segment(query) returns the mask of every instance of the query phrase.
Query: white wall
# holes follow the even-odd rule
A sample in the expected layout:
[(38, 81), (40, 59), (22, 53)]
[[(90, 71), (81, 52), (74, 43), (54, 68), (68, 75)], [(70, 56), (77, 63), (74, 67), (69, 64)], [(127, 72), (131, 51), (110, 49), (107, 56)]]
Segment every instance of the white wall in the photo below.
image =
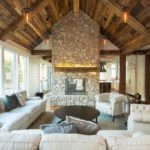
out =
[(143, 55), (139, 56), (141, 55), (137, 56), (137, 63), (136, 61), (137, 65), (136, 74), (137, 75), (136, 79), (137, 77), (136, 87), (136, 91), (140, 93), (141, 95), (142, 93), (142, 99), (145, 99), (145, 56)]
[(28, 92), (30, 96), (34, 96), (36, 92), (39, 92), (40, 90), (40, 75), (39, 77), (40, 73), (40, 59), (36, 56), (32, 56), (31, 54), (29, 58), (29, 62), (28, 77)]
[(126, 77), (126, 92), (133, 95), (136, 93), (140, 93), (142, 96), (142, 100), (145, 100), (145, 56), (143, 55), (130, 55), (132, 56), (128, 56), (127, 59)]

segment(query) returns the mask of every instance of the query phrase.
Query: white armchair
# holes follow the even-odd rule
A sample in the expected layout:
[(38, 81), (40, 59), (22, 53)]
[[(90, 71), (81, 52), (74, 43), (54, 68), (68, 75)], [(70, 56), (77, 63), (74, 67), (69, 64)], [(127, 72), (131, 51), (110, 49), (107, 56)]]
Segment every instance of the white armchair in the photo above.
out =
[(127, 99), (128, 98), (124, 95), (117, 93), (103, 93), (101, 94), (95, 95), (95, 99), (96, 101), (95, 105), (96, 109), (97, 109), (101, 112), (105, 113), (112, 116), (114, 122), (114, 117), (118, 115), (124, 114), (125, 112), (125, 102)]
[(130, 114), (128, 118), (128, 128), (127, 126), (128, 130), (129, 130), (133, 132), (140, 131), (148, 133), (150, 133), (150, 105), (144, 104), (131, 104), (130, 107)]

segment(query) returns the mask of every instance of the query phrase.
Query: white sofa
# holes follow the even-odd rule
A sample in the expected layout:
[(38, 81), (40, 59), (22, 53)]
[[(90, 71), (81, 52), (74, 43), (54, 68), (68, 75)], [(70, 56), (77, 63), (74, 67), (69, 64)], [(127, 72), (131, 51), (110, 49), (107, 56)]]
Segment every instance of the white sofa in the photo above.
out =
[[(38, 116), (44, 111), (45, 111), (46, 105), (46, 99), (38, 99), (34, 97), (35, 98), (28, 99), (26, 98), (26, 102), (25, 106), (21, 107), (18, 107), (8, 112), (4, 112), (0, 113), (0, 132), (5, 131), (9, 131), (21, 129), (25, 129), (29, 127)], [(27, 95), (26, 91), (19, 92), (25, 97), (27, 97), (26, 95)], [(0, 98), (1, 101), (3, 101), (3, 98)]]
[(145, 132), (150, 133), (150, 105), (144, 104), (131, 104), (130, 107), (130, 114), (128, 118), (128, 130), (135, 132), (140, 131), (141, 131)]
[(133, 134), (132, 132), (123, 130), (103, 130), (98, 132), (97, 135), (92, 135), (70, 134), (54, 134), (40, 135), (40, 130), (35, 129), (37, 130), (20, 130), (14, 131), (10, 133), (0, 133), (0, 150), (5, 150), (3, 149), (12, 150), (149, 150), (150, 148), (150, 135), (142, 135), (141, 133), (137, 133)]
[(126, 110), (125, 109), (125, 103), (127, 99), (128, 98), (124, 95), (117, 93), (103, 93), (101, 94), (95, 95), (95, 102), (96, 100), (95, 105), (96, 109), (97, 109), (101, 112), (105, 113), (112, 116), (113, 118), (114, 121), (114, 117), (118, 115), (124, 114)]

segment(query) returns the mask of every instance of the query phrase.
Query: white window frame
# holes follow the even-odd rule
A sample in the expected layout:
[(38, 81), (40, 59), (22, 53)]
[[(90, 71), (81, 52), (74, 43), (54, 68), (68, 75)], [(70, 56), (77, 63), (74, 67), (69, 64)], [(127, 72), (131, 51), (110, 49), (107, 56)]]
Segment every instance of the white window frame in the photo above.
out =
[(18, 85), (16, 83), (17, 77), (16, 70), (17, 72), (16, 60), (17, 54), (16, 56), (17, 53), (13, 51), (6, 47), (2, 47), (2, 81), (3, 79), (2, 86), (2, 90), (3, 88), (2, 93), (3, 94), (5, 94), (4, 79), (4, 52), (7, 51), (13, 53), (14, 57), (13, 60), (14, 58), (13, 68), (14, 72), (13, 73), (13, 92), (16, 92), (17, 91), (17, 87), (16, 88), (15, 84)]
[(22, 90), (27, 90), (28, 84), (28, 58), (25, 56), (19, 53), (18, 56), (17, 61), (18, 59), (18, 66), (17, 64), (18, 68), (18, 71), (17, 69), (18, 76), (17, 74), (18, 79), (17, 82), (18, 80), (17, 86), (18, 84), (18, 92), (20, 90), (19, 85), (19, 57), (21, 56), (25, 58), (25, 63), (24, 61), (25, 69), (25, 74), (26, 72), (25, 77), (25, 82), (24, 89)]
[(0, 94), (1, 96), (5, 95), (4, 79), (5, 78), (4, 75), (5, 77), (4, 62), (4, 52), (7, 51), (13, 53), (14, 57), (13, 66), (13, 92), (18, 92), (20, 90), (19, 87), (19, 67), (18, 69), (19, 65), (19, 56), (25, 57), (25, 74), (26, 72), (25, 77), (25, 81), (24, 90), (27, 90), (28, 92), (28, 69), (29, 63), (28, 56), (26, 56), (20, 53), (16, 50), (16, 51), (12, 49), (12, 50), (6, 46), (4, 46), (0, 45), (0, 73), (1, 71), (0, 76)]

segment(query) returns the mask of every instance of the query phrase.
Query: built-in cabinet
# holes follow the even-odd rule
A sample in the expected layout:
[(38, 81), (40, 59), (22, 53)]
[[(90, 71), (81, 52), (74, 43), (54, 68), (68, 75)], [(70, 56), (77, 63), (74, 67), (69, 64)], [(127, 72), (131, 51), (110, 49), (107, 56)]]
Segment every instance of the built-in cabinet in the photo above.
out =
[(136, 93), (140, 93), (142, 96), (143, 101), (145, 98), (145, 56), (143, 55), (129, 55), (131, 56), (127, 56), (126, 61), (127, 65), (126, 63), (126, 93), (128, 93), (134, 95)]

